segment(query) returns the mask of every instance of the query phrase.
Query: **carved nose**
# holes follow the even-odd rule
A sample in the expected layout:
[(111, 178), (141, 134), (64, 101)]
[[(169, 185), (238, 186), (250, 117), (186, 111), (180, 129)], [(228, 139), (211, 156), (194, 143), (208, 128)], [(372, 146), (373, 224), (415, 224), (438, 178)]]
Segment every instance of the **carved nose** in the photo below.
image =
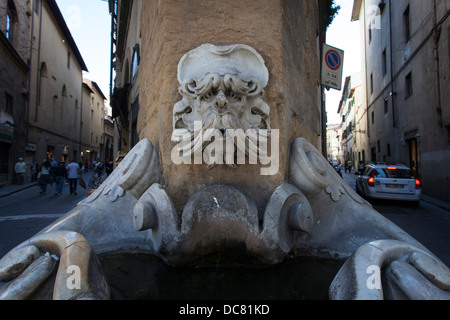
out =
[(220, 91), (216, 98), (215, 105), (216, 108), (220, 109), (224, 109), (228, 107), (228, 101), (225, 95), (222, 91)]

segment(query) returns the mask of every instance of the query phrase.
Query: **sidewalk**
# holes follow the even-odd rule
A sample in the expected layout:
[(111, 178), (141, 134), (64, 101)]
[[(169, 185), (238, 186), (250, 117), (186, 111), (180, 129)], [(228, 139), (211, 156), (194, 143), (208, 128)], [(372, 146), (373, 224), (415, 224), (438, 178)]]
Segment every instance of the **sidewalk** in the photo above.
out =
[[(432, 197), (433, 196), (427, 195), (422, 193), (421, 200), (425, 202), (429, 203), (435, 206), (448, 211), (450, 212), (450, 203), (445, 201), (440, 200)], [(355, 171), (353, 170), (352, 169), (352, 173), (345, 173), (343, 169), (342, 170), (342, 174), (345, 181), (354, 189), (355, 189), (357, 175), (355, 175)]]
[[(15, 184), (13, 185), (8, 185), (0, 188), (0, 199), (5, 198), (9, 196), (22, 191), (33, 187), (37, 187), (37, 182), (31, 182), (27, 181), (24, 185), (19, 185)], [(86, 173), (82, 173), (83, 178), (86, 183), (87, 184), (92, 175), (92, 171), (90, 171)], [(106, 176), (102, 177), (105, 178)]]
[(23, 185), (15, 185), (17, 184), (12, 185), (8, 185), (0, 188), (0, 198), (4, 198), (16, 193), (27, 189), (32, 187), (37, 186), (37, 182), (25, 182), (25, 184)]

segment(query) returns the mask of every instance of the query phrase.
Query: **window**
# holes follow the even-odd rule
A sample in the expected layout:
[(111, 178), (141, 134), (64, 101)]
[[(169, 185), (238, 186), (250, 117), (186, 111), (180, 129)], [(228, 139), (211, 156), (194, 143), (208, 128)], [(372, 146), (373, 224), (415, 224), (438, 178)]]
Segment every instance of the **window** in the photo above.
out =
[(38, 13), (38, 0), (34, 0), (33, 3), (33, 9), (36, 13), (37, 15)]
[(78, 116), (79, 112), (78, 99), (76, 99), (75, 102), (75, 110), (74, 123), (74, 127), (77, 128), (78, 122)]
[(403, 14), (404, 29), (405, 39), (407, 41), (409, 41), (411, 37), (411, 24), (410, 13), (410, 9), (409, 4)]
[(372, 123), (373, 124), (374, 124), (375, 120), (374, 110), (371, 115), (372, 117), (371, 116), (372, 120), (371, 119)]
[(11, 41), (12, 41), (13, 37), (13, 20), (12, 16), (9, 11), (8, 11), (6, 15), (6, 38)]
[(386, 49), (384, 49), (382, 53), (382, 73), (384, 77), (387, 73), (387, 62)]
[(405, 98), (407, 98), (413, 94), (412, 78), (411, 71), (405, 78)]
[(374, 89), (373, 74), (372, 75), (371, 73), (370, 78), (370, 84), (371, 92), (373, 95)]
[(379, 139), (377, 142), (378, 153), (381, 153), (381, 144)]
[(131, 81), (133, 81), (136, 75), (140, 62), (140, 53), (139, 44), (136, 44), (133, 50), (132, 64)]
[(71, 56), (70, 51), (68, 51), (67, 56), (67, 67), (70, 71), (70, 64)]
[(45, 89), (47, 88), (46, 83), (46, 82), (48, 78), (48, 73), (47, 69), (46, 64), (44, 61), (42, 64), (41, 62), (40, 73), (40, 80), (38, 84), (38, 90), (39, 94), (38, 105), (41, 106), (43, 101), (45, 101), (45, 99), (44, 95), (46, 94)]
[(384, 101), (384, 113), (387, 114), (388, 112), (389, 103), (389, 99), (387, 97)]
[(62, 97), (61, 102), (61, 120), (64, 120), (64, 115), (66, 107), (67, 94), (67, 90), (65, 85), (64, 84), (61, 94)]
[(13, 112), (14, 104), (14, 98), (10, 95), (11, 94), (5, 93), (5, 112), (11, 114), (12, 116)]
[(372, 162), (376, 162), (377, 160), (376, 152), (376, 148), (371, 148), (371, 160)]
[(389, 144), (387, 144), (387, 154), (389, 158), (391, 155), (391, 145)]
[(6, 20), (6, 25), (5, 34), (7, 39), (12, 42), (13, 41), (14, 31), (14, 24), (17, 19), (17, 13), (14, 1), (10, 0), (7, 1)]

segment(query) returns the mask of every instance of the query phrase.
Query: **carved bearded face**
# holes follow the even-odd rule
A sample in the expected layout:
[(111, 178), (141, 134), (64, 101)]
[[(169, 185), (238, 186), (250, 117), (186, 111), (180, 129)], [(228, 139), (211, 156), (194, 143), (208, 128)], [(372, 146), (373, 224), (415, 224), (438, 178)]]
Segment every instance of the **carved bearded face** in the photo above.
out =
[(175, 106), (174, 115), (175, 129), (189, 128), (190, 131), (193, 131), (195, 121), (201, 121), (203, 130), (210, 129), (218, 129), (224, 133), (227, 129), (242, 129), (245, 131), (249, 129), (269, 129), (269, 116), (270, 110), (267, 104), (263, 103), (262, 96), (264, 92), (260, 81), (255, 79), (246, 80), (239, 78), (239, 75), (232, 75), (208, 74), (198, 82), (194, 80), (188, 83), (180, 90), (183, 96), (183, 100)]
[(270, 107), (263, 101), (264, 89), (268, 81), (268, 72), (260, 55), (252, 48), (242, 45), (219, 47), (207, 44), (200, 47), (185, 55), (180, 62), (178, 78), (181, 85), (179, 91), (183, 99), (175, 105), (173, 117), (173, 140), (178, 142), (180, 137), (190, 133), (194, 149), (204, 148), (209, 143), (201, 140), (201, 145), (196, 144), (194, 131), (195, 125), (201, 122), (201, 131), (214, 131), (216, 135), (226, 136), (227, 130), (232, 129), (241, 129), (245, 132), (250, 129), (261, 129), (270, 131)]

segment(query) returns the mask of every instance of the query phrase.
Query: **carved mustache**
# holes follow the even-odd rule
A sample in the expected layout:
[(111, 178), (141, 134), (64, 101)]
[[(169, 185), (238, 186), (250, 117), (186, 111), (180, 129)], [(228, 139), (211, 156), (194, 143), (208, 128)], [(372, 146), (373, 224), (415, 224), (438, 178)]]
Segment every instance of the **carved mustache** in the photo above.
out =
[(209, 129), (235, 129), (242, 128), (242, 125), (240, 121), (232, 112), (228, 111), (220, 115), (213, 107), (204, 115), (202, 122), (204, 130)]

